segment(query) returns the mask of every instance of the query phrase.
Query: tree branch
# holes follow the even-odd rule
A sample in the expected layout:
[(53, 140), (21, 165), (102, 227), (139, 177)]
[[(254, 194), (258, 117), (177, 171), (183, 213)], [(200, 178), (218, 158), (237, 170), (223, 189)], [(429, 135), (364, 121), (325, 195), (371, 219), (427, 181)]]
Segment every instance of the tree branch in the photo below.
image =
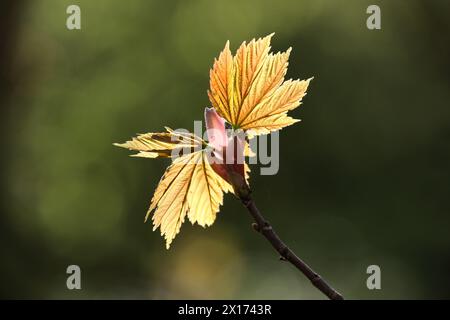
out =
[(256, 206), (249, 193), (239, 193), (241, 201), (251, 214), (256, 223), (252, 224), (253, 228), (260, 233), (270, 242), (272, 246), (280, 255), (280, 260), (287, 260), (303, 273), (311, 282), (311, 283), (330, 299), (335, 300), (344, 300), (343, 296), (329, 285), (320, 275), (315, 272), (304, 262), (290, 249), (286, 245), (279, 237), (273, 229), (269, 222), (264, 218)]

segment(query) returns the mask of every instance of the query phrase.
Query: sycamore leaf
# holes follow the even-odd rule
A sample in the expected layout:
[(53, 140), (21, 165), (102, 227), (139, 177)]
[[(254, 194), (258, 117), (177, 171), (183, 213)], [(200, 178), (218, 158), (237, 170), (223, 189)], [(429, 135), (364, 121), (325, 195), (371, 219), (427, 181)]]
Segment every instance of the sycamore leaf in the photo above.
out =
[(139, 152), (133, 156), (139, 157), (156, 158), (158, 157), (169, 158), (173, 156), (178, 156), (182, 154), (189, 153), (195, 150), (200, 150), (204, 144), (203, 140), (190, 133), (178, 132), (166, 127), (167, 132), (161, 133), (151, 133), (141, 134), (122, 144), (116, 143), (114, 145)]
[(287, 116), (287, 112), (299, 106), (302, 99), (306, 92), (310, 79), (305, 81), (293, 80), (284, 81), (287, 70), (291, 47), (284, 53), (269, 54), (272, 34), (261, 39), (253, 40), (248, 43), (244, 42), (237, 51), (235, 57), (231, 55), (228, 42), (211, 69), (210, 74), (210, 89), (208, 93), (211, 103), (218, 113), (236, 128), (241, 128), (253, 135), (266, 134), (299, 121)]
[(157, 188), (152, 199), (146, 218), (147, 219), (151, 212), (155, 211), (152, 218), (154, 229), (160, 228), (161, 234), (166, 240), (166, 248), (168, 249), (179, 230), (187, 215), (189, 220), (192, 224), (197, 223), (203, 227), (210, 226), (214, 221), (219, 208), (223, 201), (223, 192), (231, 191), (231, 186), (214, 171), (208, 161), (207, 153), (203, 150), (177, 158), (172, 165), (168, 167)]

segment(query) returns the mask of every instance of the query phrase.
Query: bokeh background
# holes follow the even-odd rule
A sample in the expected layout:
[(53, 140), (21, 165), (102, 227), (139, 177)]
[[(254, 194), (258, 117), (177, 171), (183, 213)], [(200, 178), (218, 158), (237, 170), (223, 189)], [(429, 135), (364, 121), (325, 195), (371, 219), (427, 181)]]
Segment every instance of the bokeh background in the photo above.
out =
[[(169, 161), (128, 158), (128, 152), (111, 146), (113, 142), (122, 142), (136, 133), (161, 130), (165, 126), (191, 129), (209, 102), (206, 94), (210, 66), (228, 38), (234, 51), (242, 41), (276, 32), (272, 48), (277, 51), (293, 46), (287, 78), (315, 77), (302, 107), (291, 113), (304, 121), (281, 132), (280, 169), (276, 176), (260, 176), (257, 166), (253, 168), (251, 183), (258, 206), (286, 242), (349, 299), (450, 298), (450, 144), (449, 39), (450, 3), (446, 1), (367, 1), (301, 0), (285, 1), (239, 0), (223, 1), (121, 1), (117, 0), (75, 1), (35, 0), (31, 1), (5, 0), (0, 3), (0, 67), (1, 143), (0, 285), (2, 298), (80, 298), (197, 299), (320, 299), (324, 298), (294, 267), (279, 261), (269, 244), (250, 228), (251, 218), (238, 201), (228, 194), (214, 227), (206, 229), (185, 222), (170, 251), (165, 250), (162, 237), (143, 221), (152, 193)], [(82, 291), (66, 289), (66, 267), (72, 263), (82, 267)], [(371, 3), (381, 6), (382, 30), (372, 32), (366, 28), (366, 9)], [(82, 30), (66, 30), (66, 7), (72, 3), (81, 6)], [(368, 291), (366, 268), (373, 263), (381, 267), (382, 290)]]

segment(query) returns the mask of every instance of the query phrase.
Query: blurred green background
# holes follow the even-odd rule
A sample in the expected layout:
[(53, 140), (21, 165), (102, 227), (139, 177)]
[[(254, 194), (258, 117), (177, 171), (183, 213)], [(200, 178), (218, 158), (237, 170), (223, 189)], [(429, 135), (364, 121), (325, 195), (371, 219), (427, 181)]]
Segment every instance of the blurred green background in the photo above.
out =
[[(91, 1), (2, 1), (0, 10), (1, 132), (2, 149), (1, 166), (0, 264), (1, 298), (100, 298), (315, 299), (324, 298), (295, 268), (279, 260), (266, 241), (250, 228), (251, 219), (245, 209), (229, 194), (214, 225), (207, 229), (185, 223), (169, 251), (164, 248), (164, 240), (143, 221), (151, 196), (168, 161), (129, 158), (127, 152), (111, 146), (113, 142), (122, 142), (137, 133), (160, 130), (165, 126), (193, 129), (193, 120), (202, 120), (203, 108), (208, 105), (209, 68), (228, 38), (234, 51), (242, 41), (275, 32), (272, 48), (277, 51), (293, 46), (287, 78), (315, 78), (301, 108), (291, 113), (304, 121), (280, 132), (280, 172), (274, 176), (261, 176), (254, 166), (251, 183), (258, 206), (285, 242), (349, 299), (450, 298), (450, 178), (449, 1), (360, 1), (307, 0), (279, 1), (243, 0), (221, 1), (123, 1), (101, 0)], [(82, 290), (67, 291), (65, 270), (70, 263), (82, 267)], [(372, 32), (366, 28), (366, 9), (371, 3), (381, 6), (382, 30)], [(66, 7), (72, 3), (81, 6), (82, 30), (66, 30)], [(372, 264), (381, 266), (382, 290), (366, 289), (366, 267)]]

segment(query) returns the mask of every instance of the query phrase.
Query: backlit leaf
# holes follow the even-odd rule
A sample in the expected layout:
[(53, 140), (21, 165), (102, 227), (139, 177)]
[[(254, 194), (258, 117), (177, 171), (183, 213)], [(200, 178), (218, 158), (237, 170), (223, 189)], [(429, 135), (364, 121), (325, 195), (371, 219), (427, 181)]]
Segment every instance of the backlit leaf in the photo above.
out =
[(141, 134), (122, 144), (116, 143), (114, 145), (138, 152), (138, 153), (132, 156), (140, 157), (155, 158), (160, 157), (167, 158), (171, 158), (173, 155), (178, 156), (182, 154), (189, 153), (202, 148), (204, 144), (203, 140), (191, 133), (179, 132), (166, 127), (167, 132), (161, 133), (151, 133)]
[(231, 186), (214, 171), (208, 161), (207, 153), (203, 150), (176, 159), (171, 166), (168, 167), (159, 184), (155, 192), (146, 218), (154, 211), (152, 219), (155, 231), (159, 226), (162, 235), (166, 240), (166, 247), (169, 248), (172, 241), (179, 231), (182, 224), (187, 216), (189, 220), (192, 224), (197, 223), (203, 227), (210, 226), (214, 221), (219, 208), (223, 201), (223, 192), (231, 191)]
[(280, 129), (298, 121), (288, 116), (287, 112), (299, 106), (302, 99), (306, 92), (310, 79), (305, 81), (293, 80), (284, 81), (287, 70), (291, 47), (286, 52), (273, 54), (269, 53), (272, 34), (267, 37), (241, 44), (234, 57), (231, 56), (228, 42), (219, 57), (215, 62), (210, 73), (210, 88), (208, 92), (212, 105), (219, 113), (223, 117), (236, 128), (242, 128), (253, 135), (264, 134)]

